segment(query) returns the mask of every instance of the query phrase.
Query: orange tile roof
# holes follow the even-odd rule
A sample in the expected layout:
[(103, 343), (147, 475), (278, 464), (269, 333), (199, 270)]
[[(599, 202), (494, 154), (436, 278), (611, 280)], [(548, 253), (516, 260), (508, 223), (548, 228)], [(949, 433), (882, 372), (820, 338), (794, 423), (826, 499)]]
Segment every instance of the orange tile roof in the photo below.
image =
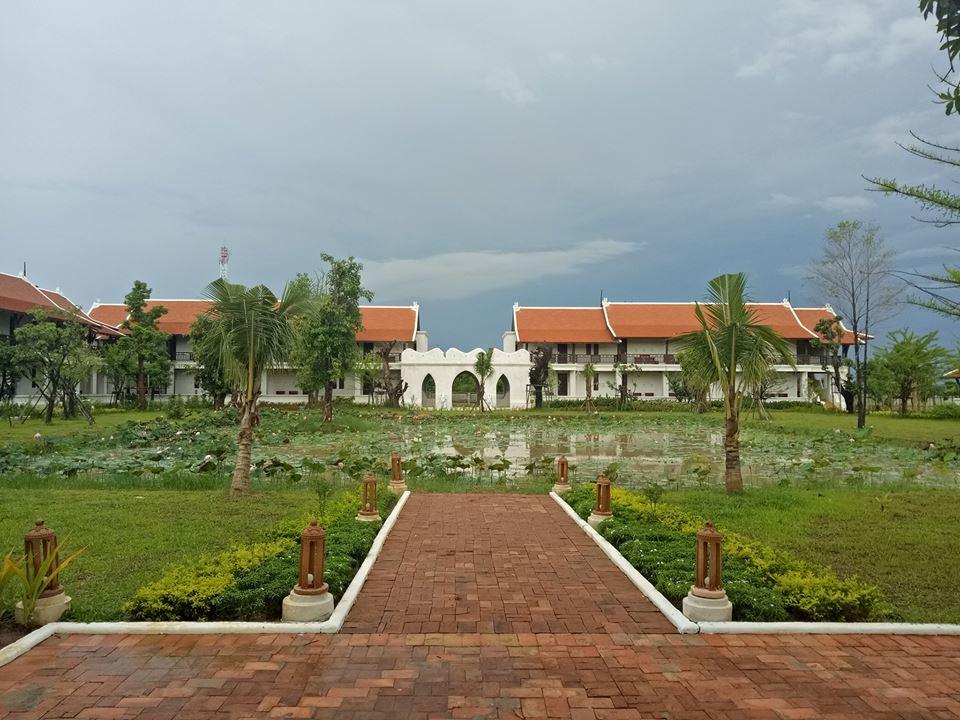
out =
[(116, 330), (90, 318), (82, 309), (59, 292), (39, 288), (23, 277), (0, 273), (0, 309), (21, 313), (25, 313), (38, 308), (44, 310), (49, 316), (65, 318), (76, 315), (78, 320), (104, 335), (117, 335)]
[[(699, 329), (700, 325), (695, 314), (695, 303), (608, 303), (605, 307), (608, 322), (618, 338), (670, 338)], [(787, 339), (810, 339), (816, 336), (799, 322), (789, 305), (782, 303), (751, 303), (750, 307), (755, 311), (757, 321), (771, 327)]]
[[(390, 342), (394, 341), (413, 342), (418, 326), (418, 310), (416, 306), (398, 307), (374, 306), (360, 306), (363, 328), (355, 337), (361, 342)], [(209, 309), (212, 304), (210, 300), (197, 300), (193, 299), (175, 300), (156, 299), (147, 302), (147, 309), (162, 304), (168, 311), (157, 320), (157, 328), (163, 332), (174, 335), (187, 335), (194, 320)], [(119, 325), (127, 318), (127, 310), (124, 304), (97, 304), (90, 311), (90, 316), (101, 322), (113, 325)]]
[(514, 328), (517, 333), (517, 341), (523, 343), (533, 342), (608, 343), (617, 342), (607, 326), (602, 308), (562, 308), (540, 307), (516, 307), (514, 313)]
[(413, 342), (419, 326), (419, 306), (361, 306), (362, 329), (355, 335), (358, 342)]
[[(213, 303), (209, 300), (187, 299), (152, 299), (146, 302), (146, 309), (149, 310), (159, 305), (165, 307), (168, 311), (158, 319), (156, 324), (158, 329), (162, 332), (174, 335), (188, 335), (191, 326), (198, 316), (207, 311)], [(118, 326), (127, 319), (127, 310), (124, 304), (116, 303), (114, 304), (95, 304), (89, 314), (94, 319), (107, 324)]]
[[(836, 313), (828, 308), (825, 307), (821, 308), (794, 308), (796, 313), (803, 325), (816, 334), (815, 327), (820, 320), (837, 317)], [(846, 345), (852, 345), (854, 342), (854, 337), (852, 332), (843, 325), (844, 332), (841, 338), (841, 344)]]

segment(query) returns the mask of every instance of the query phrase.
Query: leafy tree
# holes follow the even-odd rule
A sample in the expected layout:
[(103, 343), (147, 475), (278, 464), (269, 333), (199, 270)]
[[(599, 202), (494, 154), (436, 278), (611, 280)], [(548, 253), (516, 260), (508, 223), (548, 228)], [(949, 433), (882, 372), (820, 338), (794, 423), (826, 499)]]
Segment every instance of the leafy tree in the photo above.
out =
[(779, 372), (771, 365), (766, 372), (756, 379), (752, 386), (748, 390), (753, 407), (758, 417), (763, 420), (770, 420), (770, 415), (766, 406), (766, 402), (780, 386), (782, 379)]
[(949, 63), (949, 69), (942, 74), (938, 73), (938, 79), (947, 87), (942, 91), (938, 93), (938, 101), (945, 106), (945, 111), (947, 115), (960, 111), (960, 86), (949, 78), (954, 70), (954, 62), (960, 52), (960, 4), (955, 0), (919, 0), (919, 8), (925, 20), (932, 15), (937, 19), (937, 31), (940, 35), (942, 42), (940, 49), (946, 52)]
[(596, 368), (592, 362), (588, 362), (584, 364), (583, 370), (583, 374), (586, 386), (585, 410), (588, 412), (592, 412), (593, 408), (593, 381), (597, 374)]
[(773, 329), (757, 321), (755, 311), (748, 306), (744, 273), (719, 275), (708, 284), (708, 301), (703, 305), (696, 303), (695, 312), (700, 328), (680, 337), (679, 344), (690, 371), (703, 385), (710, 386), (717, 385), (723, 394), (725, 425), (725, 483), (728, 493), (742, 492), (743, 487), (740, 459), (740, 415), (744, 393), (766, 376), (772, 364), (782, 362), (796, 367), (789, 343)]
[(409, 386), (400, 376), (392, 371), (391, 357), (394, 353), (396, 346), (396, 342), (390, 342), (382, 345), (374, 351), (380, 362), (380, 371), (376, 387), (383, 390), (387, 405), (391, 407), (397, 407), (401, 405), (403, 396)]
[(120, 326), (128, 331), (125, 337), (116, 341), (130, 345), (136, 364), (137, 394), (138, 405), (142, 408), (146, 407), (148, 387), (155, 387), (166, 384), (169, 380), (171, 362), (168, 349), (169, 335), (158, 330), (155, 322), (168, 311), (164, 307), (158, 304), (147, 311), (146, 306), (153, 292), (145, 282), (137, 280), (124, 300), (128, 316)]
[(291, 360), (298, 369), (298, 380), (301, 388), (308, 392), (312, 402), (321, 389), (324, 394), (324, 422), (331, 422), (333, 415), (333, 392), (336, 382), (352, 368), (359, 355), (356, 337), (362, 326), (359, 304), (361, 299), (372, 300), (373, 294), (361, 285), (362, 265), (352, 257), (337, 259), (328, 254), (321, 254), (328, 267), (319, 277), (312, 281), (305, 275), (298, 276), (296, 282), (308, 287), (311, 300), (304, 312), (295, 321), (295, 338)]
[(901, 415), (907, 414), (907, 406), (911, 399), (925, 400), (934, 394), (940, 384), (949, 354), (937, 342), (937, 331), (919, 335), (905, 329), (898, 329), (887, 334), (888, 346), (877, 351), (872, 369), (879, 376), (874, 386), (882, 392), (885, 387), (890, 395), (899, 401), (899, 411)]
[(534, 388), (535, 398), (535, 408), (541, 408), (543, 401), (543, 389), (547, 384), (549, 380), (551, 363), (553, 358), (553, 348), (548, 346), (538, 346), (531, 353), (531, 367), (529, 373), (529, 379), (530, 385)]
[(868, 342), (871, 325), (888, 317), (899, 307), (900, 287), (895, 285), (890, 266), (892, 254), (883, 241), (876, 226), (864, 226), (861, 222), (846, 220), (827, 230), (821, 258), (808, 269), (808, 279), (847, 322), (856, 341), (854, 345), (855, 394), (857, 401), (857, 428), (864, 428), (866, 416)]
[(129, 390), (131, 381), (135, 382), (137, 374), (137, 362), (133, 352), (133, 344), (124, 338), (120, 338), (105, 345), (101, 351), (104, 372), (112, 385), (114, 403), (122, 402)]
[(491, 347), (486, 351), (481, 351), (478, 355), (474, 364), (474, 370), (478, 379), (478, 406), (482, 413), (485, 408), (485, 383), (494, 372), (493, 361), (493, 348)]
[[(57, 399), (74, 396), (77, 382), (98, 366), (98, 359), (89, 341), (89, 332), (86, 326), (71, 317), (56, 321), (48, 319), (44, 311), (36, 310), (29, 314), (29, 322), (15, 330), (14, 356), (17, 367), (22, 374), (32, 378), (41, 397), (46, 403), (44, 418), (46, 424), (51, 424)], [(69, 409), (71, 400), (64, 403)]]
[(204, 314), (197, 317), (190, 327), (191, 346), (196, 364), (195, 373), (195, 378), (199, 386), (206, 395), (210, 397), (215, 410), (223, 409), (227, 395), (231, 394), (232, 389), (227, 379), (219, 348), (213, 346), (204, 340), (213, 330), (213, 319), (209, 316)]
[(261, 393), (261, 376), (264, 371), (278, 366), (288, 358), (293, 344), (293, 319), (309, 305), (310, 297), (301, 284), (289, 283), (279, 299), (264, 285), (248, 287), (218, 279), (207, 286), (203, 294), (214, 302), (208, 314), (211, 321), (208, 334), (201, 337), (198, 350), (201, 355), (218, 353), (227, 383), (236, 389), (240, 412), (237, 459), (231, 486), (231, 496), (249, 493), (253, 429), (258, 421), (257, 401)]
[(8, 337), (0, 338), (0, 402), (11, 400), (16, 393), (16, 383), (19, 376), (16, 362), (15, 347)]
[(629, 375), (632, 373), (637, 374), (643, 372), (643, 368), (639, 365), (635, 363), (622, 363), (618, 362), (614, 364), (615, 375), (619, 377), (619, 383), (608, 383), (608, 387), (618, 392), (617, 410), (622, 410), (626, 408), (629, 398)]
[(382, 367), (381, 359), (374, 353), (361, 353), (354, 362), (353, 367), (354, 372), (360, 380), (362, 388), (364, 388), (368, 395), (368, 405), (374, 405), (374, 391), (376, 382), (380, 375)]
[(810, 342), (814, 347), (823, 350), (821, 357), (821, 363), (824, 370), (830, 369), (832, 382), (835, 392), (841, 396), (847, 413), (852, 413), (854, 409), (854, 393), (849, 378), (849, 373), (845, 376), (841, 369), (849, 366), (849, 361), (842, 356), (844, 333), (841, 317), (835, 317), (822, 319), (814, 326), (814, 331), (818, 338)]

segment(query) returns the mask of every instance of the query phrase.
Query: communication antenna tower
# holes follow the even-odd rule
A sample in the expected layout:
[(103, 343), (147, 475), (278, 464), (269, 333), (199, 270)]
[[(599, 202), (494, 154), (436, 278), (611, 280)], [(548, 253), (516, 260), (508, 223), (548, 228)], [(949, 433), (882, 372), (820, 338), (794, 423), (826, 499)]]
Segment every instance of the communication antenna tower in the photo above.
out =
[(221, 246), (219, 260), (219, 270), (220, 278), (226, 281), (228, 277), (229, 250), (227, 246)]

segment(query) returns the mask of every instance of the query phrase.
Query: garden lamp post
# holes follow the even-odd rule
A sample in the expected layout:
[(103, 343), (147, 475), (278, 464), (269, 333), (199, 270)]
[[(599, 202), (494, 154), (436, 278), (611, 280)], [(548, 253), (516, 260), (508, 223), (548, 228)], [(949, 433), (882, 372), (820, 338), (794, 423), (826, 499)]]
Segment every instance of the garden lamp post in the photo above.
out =
[(32, 529), (24, 535), (24, 571), (30, 573), (35, 578), (42, 574), (49, 578), (46, 587), (39, 593), (30, 618), (24, 618), (23, 602), (17, 602), (15, 608), (15, 619), (22, 624), (27, 620), (36, 625), (42, 625), (56, 621), (70, 608), (71, 602), (59, 580), (58, 568), (60, 563), (57, 536), (54, 530), (44, 525), (43, 519), (38, 519)]
[(282, 602), (282, 621), (287, 622), (319, 622), (328, 619), (333, 612), (334, 602), (324, 578), (325, 531), (314, 517), (301, 534), (299, 575), (297, 584)]
[(362, 483), (362, 503), (361, 510), (355, 519), (367, 522), (380, 520), (377, 504), (377, 486), (376, 481), (372, 473), (367, 473), (364, 477)]
[(552, 489), (554, 493), (561, 495), (570, 490), (569, 475), (569, 464), (566, 456), (562, 456), (557, 459), (556, 474), (556, 482)]
[(732, 617), (732, 605), (727, 597), (722, 585), (722, 536), (709, 521), (696, 533), (695, 581), (683, 602), (683, 612), (690, 619), (696, 621), (730, 621)]
[(407, 490), (403, 475), (402, 459), (398, 453), (394, 452), (391, 456), (391, 478), (388, 489), (395, 494), (401, 494)]
[(610, 481), (606, 474), (601, 473), (597, 478), (596, 483), (596, 488), (595, 505), (593, 510), (587, 521), (591, 527), (595, 528), (602, 522), (612, 516), (610, 505)]

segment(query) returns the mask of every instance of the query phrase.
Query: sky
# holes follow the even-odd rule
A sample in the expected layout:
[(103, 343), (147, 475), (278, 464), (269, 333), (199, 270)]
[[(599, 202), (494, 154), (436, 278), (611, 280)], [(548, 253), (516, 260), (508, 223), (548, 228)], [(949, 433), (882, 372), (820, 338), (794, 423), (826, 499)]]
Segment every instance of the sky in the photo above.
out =
[[(62, 291), (86, 308), (96, 300), (119, 303), (136, 278), (148, 282), (157, 298), (196, 297), (216, 274), (220, 246), (230, 247), (230, 280), (280, 289), (296, 273), (320, 270), (322, 252), (360, 258), (376, 304), (419, 304), (432, 347), (499, 346), (515, 301), (525, 305), (597, 306), (601, 300), (700, 300), (711, 276), (744, 270), (755, 300), (824, 304), (805, 278), (818, 257), (825, 229), (846, 218), (879, 224), (900, 269), (934, 269), (955, 258), (956, 230), (917, 223), (912, 203), (869, 192), (862, 175), (951, 184), (954, 176), (897, 148), (913, 132), (960, 144), (960, 118), (946, 117), (928, 87), (945, 64), (933, 22), (921, 20), (916, 2), (903, 0), (686, 3), (608, 2), (140, 2), (0, 2), (0, 271), (18, 273), (26, 261), (30, 280)], [(960, 325), (906, 305), (876, 333), (899, 327), (938, 331), (945, 346), (960, 338)]]

